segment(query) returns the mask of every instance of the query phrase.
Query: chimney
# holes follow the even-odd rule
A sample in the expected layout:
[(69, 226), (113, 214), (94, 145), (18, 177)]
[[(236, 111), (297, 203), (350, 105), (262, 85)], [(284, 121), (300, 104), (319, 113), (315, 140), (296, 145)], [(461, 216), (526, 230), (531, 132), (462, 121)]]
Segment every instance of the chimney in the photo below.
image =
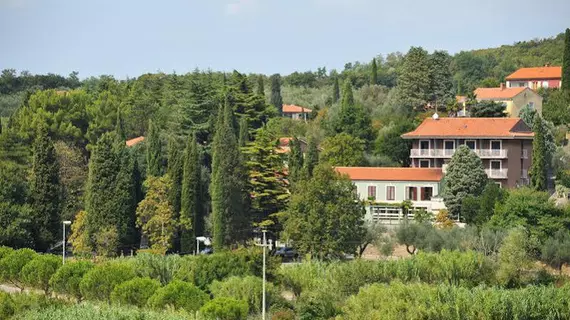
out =
[(500, 89), (503, 90), (505, 89), (505, 84), (504, 83), (500, 83)]

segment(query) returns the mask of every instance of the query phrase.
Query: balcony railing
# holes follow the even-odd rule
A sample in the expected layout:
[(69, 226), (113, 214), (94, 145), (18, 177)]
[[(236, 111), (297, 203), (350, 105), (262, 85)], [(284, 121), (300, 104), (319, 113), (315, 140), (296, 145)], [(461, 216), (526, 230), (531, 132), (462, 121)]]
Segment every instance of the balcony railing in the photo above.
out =
[(506, 179), (508, 176), (508, 169), (485, 169), (485, 171), (489, 178), (502, 179)]
[[(451, 158), (457, 149), (411, 149), (410, 154), (411, 158)], [(507, 158), (507, 149), (476, 149), (478, 150), (473, 150), (480, 158), (489, 159), (500, 159)]]

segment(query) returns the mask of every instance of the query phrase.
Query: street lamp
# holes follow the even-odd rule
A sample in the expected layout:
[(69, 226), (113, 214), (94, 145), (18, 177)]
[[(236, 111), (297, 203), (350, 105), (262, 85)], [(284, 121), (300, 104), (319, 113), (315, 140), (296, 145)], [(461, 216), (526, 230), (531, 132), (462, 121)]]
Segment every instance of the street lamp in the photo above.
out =
[(262, 246), (263, 248), (263, 262), (262, 271), (263, 275), (262, 290), (262, 320), (265, 320), (266, 306), (266, 250), (267, 246), (271, 251), (272, 247), (272, 242), (271, 238), (268, 245), (267, 243), (266, 234), (267, 230), (262, 230), (263, 237), (262, 240), (262, 244), (257, 244), (258, 246)]
[(64, 221), (62, 222), (63, 226), (63, 240), (62, 245), (63, 251), (62, 249), (63, 264), (65, 263), (65, 259), (66, 241), (65, 233), (66, 229), (65, 226), (67, 225), (71, 225), (71, 221)]
[(211, 244), (210, 239), (204, 236), (197, 236), (196, 239), (196, 250), (195, 255), (197, 255), (200, 253), (199, 248), (200, 242), (203, 242), (206, 246)]

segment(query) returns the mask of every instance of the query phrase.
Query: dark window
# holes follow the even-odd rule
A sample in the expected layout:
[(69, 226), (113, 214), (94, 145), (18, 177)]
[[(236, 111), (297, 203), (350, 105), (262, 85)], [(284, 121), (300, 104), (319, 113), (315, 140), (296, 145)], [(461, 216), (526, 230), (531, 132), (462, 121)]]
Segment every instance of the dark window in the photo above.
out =
[(417, 201), (417, 187), (407, 187), (406, 198), (406, 200), (410, 200)]
[(431, 199), (433, 195), (433, 188), (431, 187), (422, 187), (421, 190), (421, 200), (427, 201), (431, 200)]
[(476, 146), (476, 144), (474, 140), (466, 140), (465, 143), (465, 145), (471, 149), (471, 150), (475, 150)]
[(386, 195), (386, 200), (395, 200), (395, 187), (393, 186), (387, 186)]

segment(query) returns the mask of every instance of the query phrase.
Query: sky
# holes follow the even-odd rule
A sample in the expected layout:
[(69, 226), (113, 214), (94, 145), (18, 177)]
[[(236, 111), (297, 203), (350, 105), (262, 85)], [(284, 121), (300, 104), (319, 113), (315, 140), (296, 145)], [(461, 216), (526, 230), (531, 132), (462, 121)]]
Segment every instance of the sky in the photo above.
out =
[(399, 51), (406, 52), (410, 46), (421, 46), (428, 50), (446, 50), (452, 54), (464, 50), (493, 47), (536, 38), (552, 37), (570, 27), (570, 0), (564, 0), (360, 0), (58, 0), (0, 0), (0, 69), (12, 68), (37, 73), (56, 73), (65, 75), (78, 70), (80, 78), (105, 74), (120, 78), (135, 77), (148, 72), (186, 73), (196, 68), (223, 71), (237, 70), (244, 73), (287, 74), (296, 71), (315, 70), (319, 67), (342, 69), (347, 62), (371, 60), (376, 55)]

